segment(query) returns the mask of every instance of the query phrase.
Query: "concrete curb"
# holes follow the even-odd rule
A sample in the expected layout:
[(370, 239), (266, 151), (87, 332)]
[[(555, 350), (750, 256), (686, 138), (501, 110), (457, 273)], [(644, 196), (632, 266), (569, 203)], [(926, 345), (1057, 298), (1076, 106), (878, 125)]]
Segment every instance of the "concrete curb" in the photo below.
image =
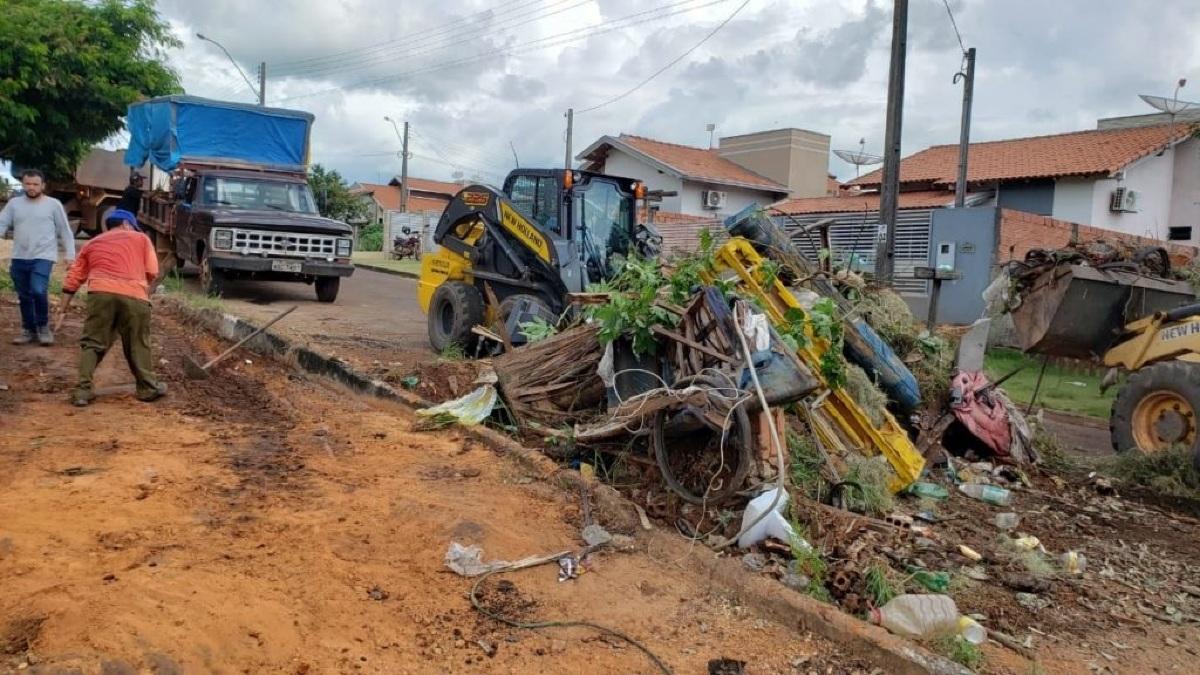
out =
[(415, 273), (392, 269), (372, 263), (364, 263), (353, 261), (355, 268), (359, 268), (381, 273), (413, 279), (419, 279), (419, 273)]
[[(836, 608), (789, 589), (776, 582), (747, 572), (736, 557), (698, 554), (691, 559), (725, 593), (781, 623), (818, 634), (892, 675), (972, 675), (970, 670), (910, 642), (846, 614)], [(506, 454), (536, 478), (576, 492), (589, 490), (601, 522), (610, 530), (631, 533), (638, 530), (639, 519), (635, 505), (610, 486), (584, 478), (579, 472), (565, 469), (549, 458), (488, 427), (458, 427), (463, 434)], [(308, 373), (330, 379), (356, 392), (399, 403), (415, 410), (432, 404), (413, 393), (360, 374), (344, 363), (265, 331), (244, 346), (251, 351), (296, 366)], [(253, 332), (257, 327), (235, 316), (211, 310), (198, 310), (173, 297), (165, 300), (167, 307), (224, 339), (234, 342)], [(648, 533), (648, 539), (657, 547), (678, 545), (678, 540), (658, 530)]]

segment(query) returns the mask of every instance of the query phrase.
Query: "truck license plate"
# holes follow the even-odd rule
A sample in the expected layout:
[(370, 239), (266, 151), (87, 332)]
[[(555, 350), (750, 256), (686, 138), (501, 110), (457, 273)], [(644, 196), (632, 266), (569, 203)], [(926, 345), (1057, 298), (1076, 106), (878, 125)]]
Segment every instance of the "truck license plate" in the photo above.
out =
[(297, 273), (302, 272), (302, 262), (298, 261), (276, 260), (271, 261), (271, 271)]

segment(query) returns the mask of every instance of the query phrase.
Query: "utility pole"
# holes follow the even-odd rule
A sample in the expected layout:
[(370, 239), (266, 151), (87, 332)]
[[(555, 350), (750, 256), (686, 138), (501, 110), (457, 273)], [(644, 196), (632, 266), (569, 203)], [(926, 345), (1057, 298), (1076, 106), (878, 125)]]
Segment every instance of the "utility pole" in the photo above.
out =
[(265, 61), (259, 64), (259, 106), (265, 106), (265, 92), (267, 72), (267, 65)]
[(567, 120), (566, 135), (565, 158), (565, 169), (570, 170), (573, 164), (572, 148), (573, 136), (573, 108), (568, 108), (565, 116)]
[(973, 47), (968, 49), (965, 55), (966, 63), (965, 73), (959, 72), (952, 78), (955, 83), (962, 77), (964, 84), (963, 93), (958, 172), (955, 190), (955, 208), (964, 208), (967, 183), (968, 160), (970, 129), (976, 49)]
[(409, 191), (408, 175), (409, 139), (409, 122), (405, 121), (404, 126), (402, 145), (401, 199), (400, 206), (401, 212), (407, 213), (408, 209)]
[(885, 286), (892, 285), (894, 268), (894, 253), (899, 177), (907, 34), (908, 0), (894, 0), (893, 27), (887, 108), (884, 163), (880, 207), (880, 225), (885, 228), (884, 239), (877, 244), (875, 267), (876, 281)]

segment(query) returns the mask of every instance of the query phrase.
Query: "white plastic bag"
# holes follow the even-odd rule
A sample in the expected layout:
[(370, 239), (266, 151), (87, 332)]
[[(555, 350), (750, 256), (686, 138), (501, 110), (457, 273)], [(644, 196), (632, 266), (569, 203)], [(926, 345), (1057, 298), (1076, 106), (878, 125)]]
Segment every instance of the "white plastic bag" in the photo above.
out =
[(770, 347), (770, 331), (767, 318), (764, 314), (756, 313), (747, 313), (743, 315), (743, 322), (742, 331), (755, 352), (767, 351)]

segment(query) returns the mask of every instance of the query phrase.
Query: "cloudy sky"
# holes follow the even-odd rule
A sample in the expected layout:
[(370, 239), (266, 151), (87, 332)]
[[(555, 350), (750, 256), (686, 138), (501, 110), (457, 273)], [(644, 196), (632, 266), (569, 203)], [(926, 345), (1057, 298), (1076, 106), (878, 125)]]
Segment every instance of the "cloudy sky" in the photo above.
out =
[[(732, 15), (726, 26), (674, 66), (624, 98), (576, 116), (576, 151), (603, 134), (634, 133), (679, 143), (707, 145), (706, 123), (716, 123), (719, 135), (795, 126), (831, 134), (834, 148), (856, 148), (860, 137), (874, 153), (882, 149), (892, 3), (884, 0), (446, 0), (431, 2), (383, 0), (159, 0), (160, 11), (183, 43), (169, 54), (189, 93), (251, 102), (255, 96), (216, 46), (196, 39), (197, 31), (223, 43), (255, 82), (258, 61), (268, 63), (267, 104), (308, 110), (315, 114), (313, 159), (341, 171), (350, 180), (379, 181), (399, 172), (399, 141), (385, 115), (412, 123), (412, 175), (448, 180), (457, 171), (498, 181), (513, 165), (513, 148), (524, 166), (557, 166), (563, 159), (564, 110), (594, 107), (621, 95), (694, 46)], [(949, 0), (965, 45), (978, 48), (974, 141), (1093, 128), (1098, 117), (1148, 112), (1137, 93), (1169, 94), (1179, 77), (1193, 80), (1180, 97), (1200, 100), (1200, 1), (1162, 0), (1153, 4), (1119, 0)], [(961, 89), (950, 80), (960, 66), (961, 51), (942, 0), (911, 0), (903, 153), (957, 140)], [(830, 169), (841, 178), (852, 178), (855, 170), (834, 157)]]

